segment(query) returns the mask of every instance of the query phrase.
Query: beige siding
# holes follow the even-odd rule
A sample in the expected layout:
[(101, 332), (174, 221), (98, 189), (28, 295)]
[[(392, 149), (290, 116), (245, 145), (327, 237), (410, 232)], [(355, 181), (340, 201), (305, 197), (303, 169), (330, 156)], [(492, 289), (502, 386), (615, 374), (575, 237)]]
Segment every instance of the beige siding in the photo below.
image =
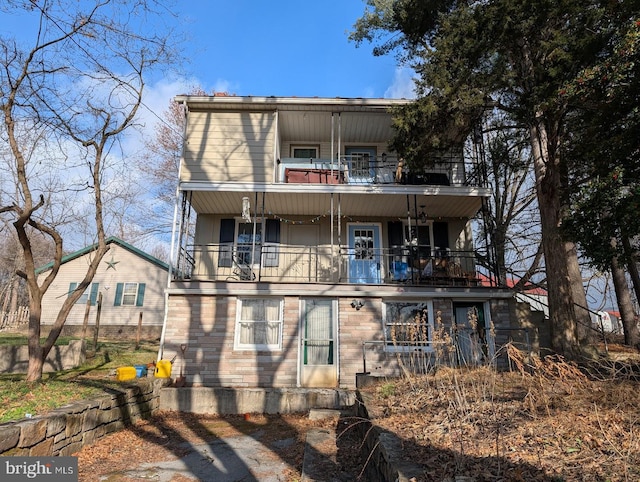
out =
[(183, 165), (181, 172), (181, 181), (210, 181), (269, 182), (273, 181), (275, 126), (275, 113), (235, 112), (189, 112)]
[[(161, 326), (164, 318), (164, 292), (168, 275), (167, 271), (119, 245), (111, 244), (110, 249), (100, 264), (92, 283), (99, 283), (99, 291), (102, 295), (102, 306), (100, 320), (100, 325), (118, 325), (136, 328), (141, 312), (143, 325)], [(42, 321), (43, 325), (49, 325), (53, 323), (61, 306), (67, 296), (71, 283), (78, 283), (83, 279), (93, 254), (93, 252), (64, 263), (61, 267), (57, 277), (43, 298), (43, 312)], [(114, 306), (116, 285), (125, 282), (145, 283), (144, 306)], [(66, 323), (68, 325), (83, 325), (86, 305), (76, 304), (72, 309)], [(96, 320), (97, 306), (90, 306), (89, 325), (93, 326)], [(114, 268), (110, 268), (108, 262), (113, 261)], [(47, 272), (40, 276), (46, 276)]]

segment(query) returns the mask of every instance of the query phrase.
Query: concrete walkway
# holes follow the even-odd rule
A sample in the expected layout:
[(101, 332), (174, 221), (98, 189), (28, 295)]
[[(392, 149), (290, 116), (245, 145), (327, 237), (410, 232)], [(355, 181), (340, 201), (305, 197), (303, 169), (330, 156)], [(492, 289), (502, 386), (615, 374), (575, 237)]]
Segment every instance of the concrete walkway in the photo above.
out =
[[(208, 443), (195, 445), (185, 443), (175, 448), (185, 450), (182, 457), (156, 462), (139, 462), (133, 468), (104, 475), (98, 480), (105, 481), (132, 480), (147, 480), (157, 482), (185, 481), (214, 482), (288, 482), (291, 476), (290, 467), (276, 452), (292, 447), (297, 443), (296, 438), (287, 438), (275, 440), (267, 438), (264, 429), (249, 435), (232, 436), (214, 440)], [(326, 482), (347, 481), (352, 479), (334, 475), (340, 472), (336, 459), (337, 451), (335, 430), (314, 428), (307, 432), (302, 472), (302, 480), (308, 482)], [(311, 409), (308, 416), (312, 421), (330, 418), (336, 421), (330, 426), (335, 427), (342, 413), (338, 410), (324, 409)], [(326, 474), (334, 474), (328, 478)]]

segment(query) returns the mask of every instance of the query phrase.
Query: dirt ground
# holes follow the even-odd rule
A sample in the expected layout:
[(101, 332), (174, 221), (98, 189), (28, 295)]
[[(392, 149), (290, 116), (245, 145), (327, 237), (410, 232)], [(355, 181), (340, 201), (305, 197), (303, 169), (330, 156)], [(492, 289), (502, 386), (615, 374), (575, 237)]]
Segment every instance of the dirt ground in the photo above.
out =
[[(142, 474), (131, 475), (132, 467), (143, 462), (164, 462), (185, 457), (199, 445), (210, 443), (216, 440), (248, 435), (268, 449), (260, 453), (261, 457), (272, 457), (271, 463), (282, 462), (285, 468), (276, 480), (301, 480), (302, 465), (306, 432), (312, 428), (324, 428), (332, 430), (336, 429), (336, 420), (310, 421), (306, 414), (292, 415), (249, 415), (247, 419), (243, 416), (226, 416), (200, 415), (172, 412), (161, 412), (152, 418), (138, 423), (131, 427), (105, 437), (78, 452), (79, 480), (89, 482), (104, 480), (111, 482), (135, 482), (150, 479)], [(357, 452), (357, 440), (348, 432), (338, 439), (337, 463), (327, 466), (327, 475), (336, 480), (357, 480), (361, 467)], [(171, 482), (181, 482), (194, 480), (181, 475), (172, 477)]]
[[(413, 482), (492, 481), (611, 482), (640, 480), (640, 365), (621, 361), (594, 366), (589, 375), (557, 357), (528, 363), (517, 352), (513, 358), (514, 372), (498, 372), (485, 368), (464, 370), (441, 368), (434, 374), (385, 381), (362, 390), (372, 422), (402, 439), (402, 457), (423, 466), (424, 475)], [(327, 467), (327, 480), (361, 480), (363, 462), (359, 456), (359, 442), (348, 419), (312, 421), (305, 415), (230, 417), (201, 416), (163, 411), (152, 419), (106, 437), (78, 453), (81, 481), (130, 482), (140, 480), (126, 475), (134, 460), (157, 461), (183, 457), (195, 446), (219, 438), (249, 435), (272, 449), (272, 456), (287, 465), (280, 480), (300, 480), (306, 431), (315, 427), (346, 432), (338, 437), (337, 462)], [(191, 480), (177, 475), (171, 482)], [(277, 441), (290, 440), (289, 444), (278, 446)]]

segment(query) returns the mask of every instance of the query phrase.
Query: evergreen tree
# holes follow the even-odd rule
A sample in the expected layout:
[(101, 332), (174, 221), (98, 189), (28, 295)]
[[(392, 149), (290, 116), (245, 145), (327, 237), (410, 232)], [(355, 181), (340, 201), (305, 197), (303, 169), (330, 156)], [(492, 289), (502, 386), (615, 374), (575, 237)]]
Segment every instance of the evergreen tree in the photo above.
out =
[(398, 0), (392, 3), (369, 0), (370, 8), (355, 26), (351, 38), (357, 42), (380, 39), (382, 31), (394, 33), (390, 40), (383, 41), (378, 54), (402, 47), (401, 58), (410, 62), (420, 77), (417, 102), (398, 113), (398, 135), (393, 146), (415, 164), (434, 148), (441, 148), (464, 139), (486, 108), (503, 110), (528, 131), (535, 174), (549, 297), (553, 348), (571, 359), (585, 354), (589, 340), (590, 321), (575, 244), (563, 237), (561, 228), (569, 211), (569, 166), (561, 153), (567, 130), (566, 119), (572, 107), (559, 92), (582, 71), (596, 64), (616, 33), (616, 26), (634, 10), (633, 2), (602, 2), (594, 0), (497, 0), (485, 2), (459, 2), (451, 0)]

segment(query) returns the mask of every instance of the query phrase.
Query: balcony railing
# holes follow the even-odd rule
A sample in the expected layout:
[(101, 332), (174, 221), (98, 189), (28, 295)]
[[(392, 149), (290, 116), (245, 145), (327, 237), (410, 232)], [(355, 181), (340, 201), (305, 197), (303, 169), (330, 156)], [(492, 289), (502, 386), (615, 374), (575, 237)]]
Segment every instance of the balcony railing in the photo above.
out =
[(426, 246), (408, 246), (379, 249), (359, 249), (333, 246), (299, 246), (276, 244), (254, 245), (208, 244), (191, 246), (181, 254), (179, 265), (181, 268), (174, 273), (174, 279), (184, 279), (222, 281), (261, 281), (266, 282), (311, 283), (455, 286), (478, 286), (487, 284), (488, 277), (480, 275), (476, 255), (469, 251), (456, 251)]
[(312, 159), (284, 158), (280, 160), (279, 181), (285, 183), (336, 184), (370, 185), (375, 184), (434, 185), (444, 186), (481, 185), (474, 167), (459, 158), (449, 157), (439, 158), (420, 171), (409, 170), (403, 160), (389, 156), (354, 156), (341, 156), (335, 160), (314, 158)]

